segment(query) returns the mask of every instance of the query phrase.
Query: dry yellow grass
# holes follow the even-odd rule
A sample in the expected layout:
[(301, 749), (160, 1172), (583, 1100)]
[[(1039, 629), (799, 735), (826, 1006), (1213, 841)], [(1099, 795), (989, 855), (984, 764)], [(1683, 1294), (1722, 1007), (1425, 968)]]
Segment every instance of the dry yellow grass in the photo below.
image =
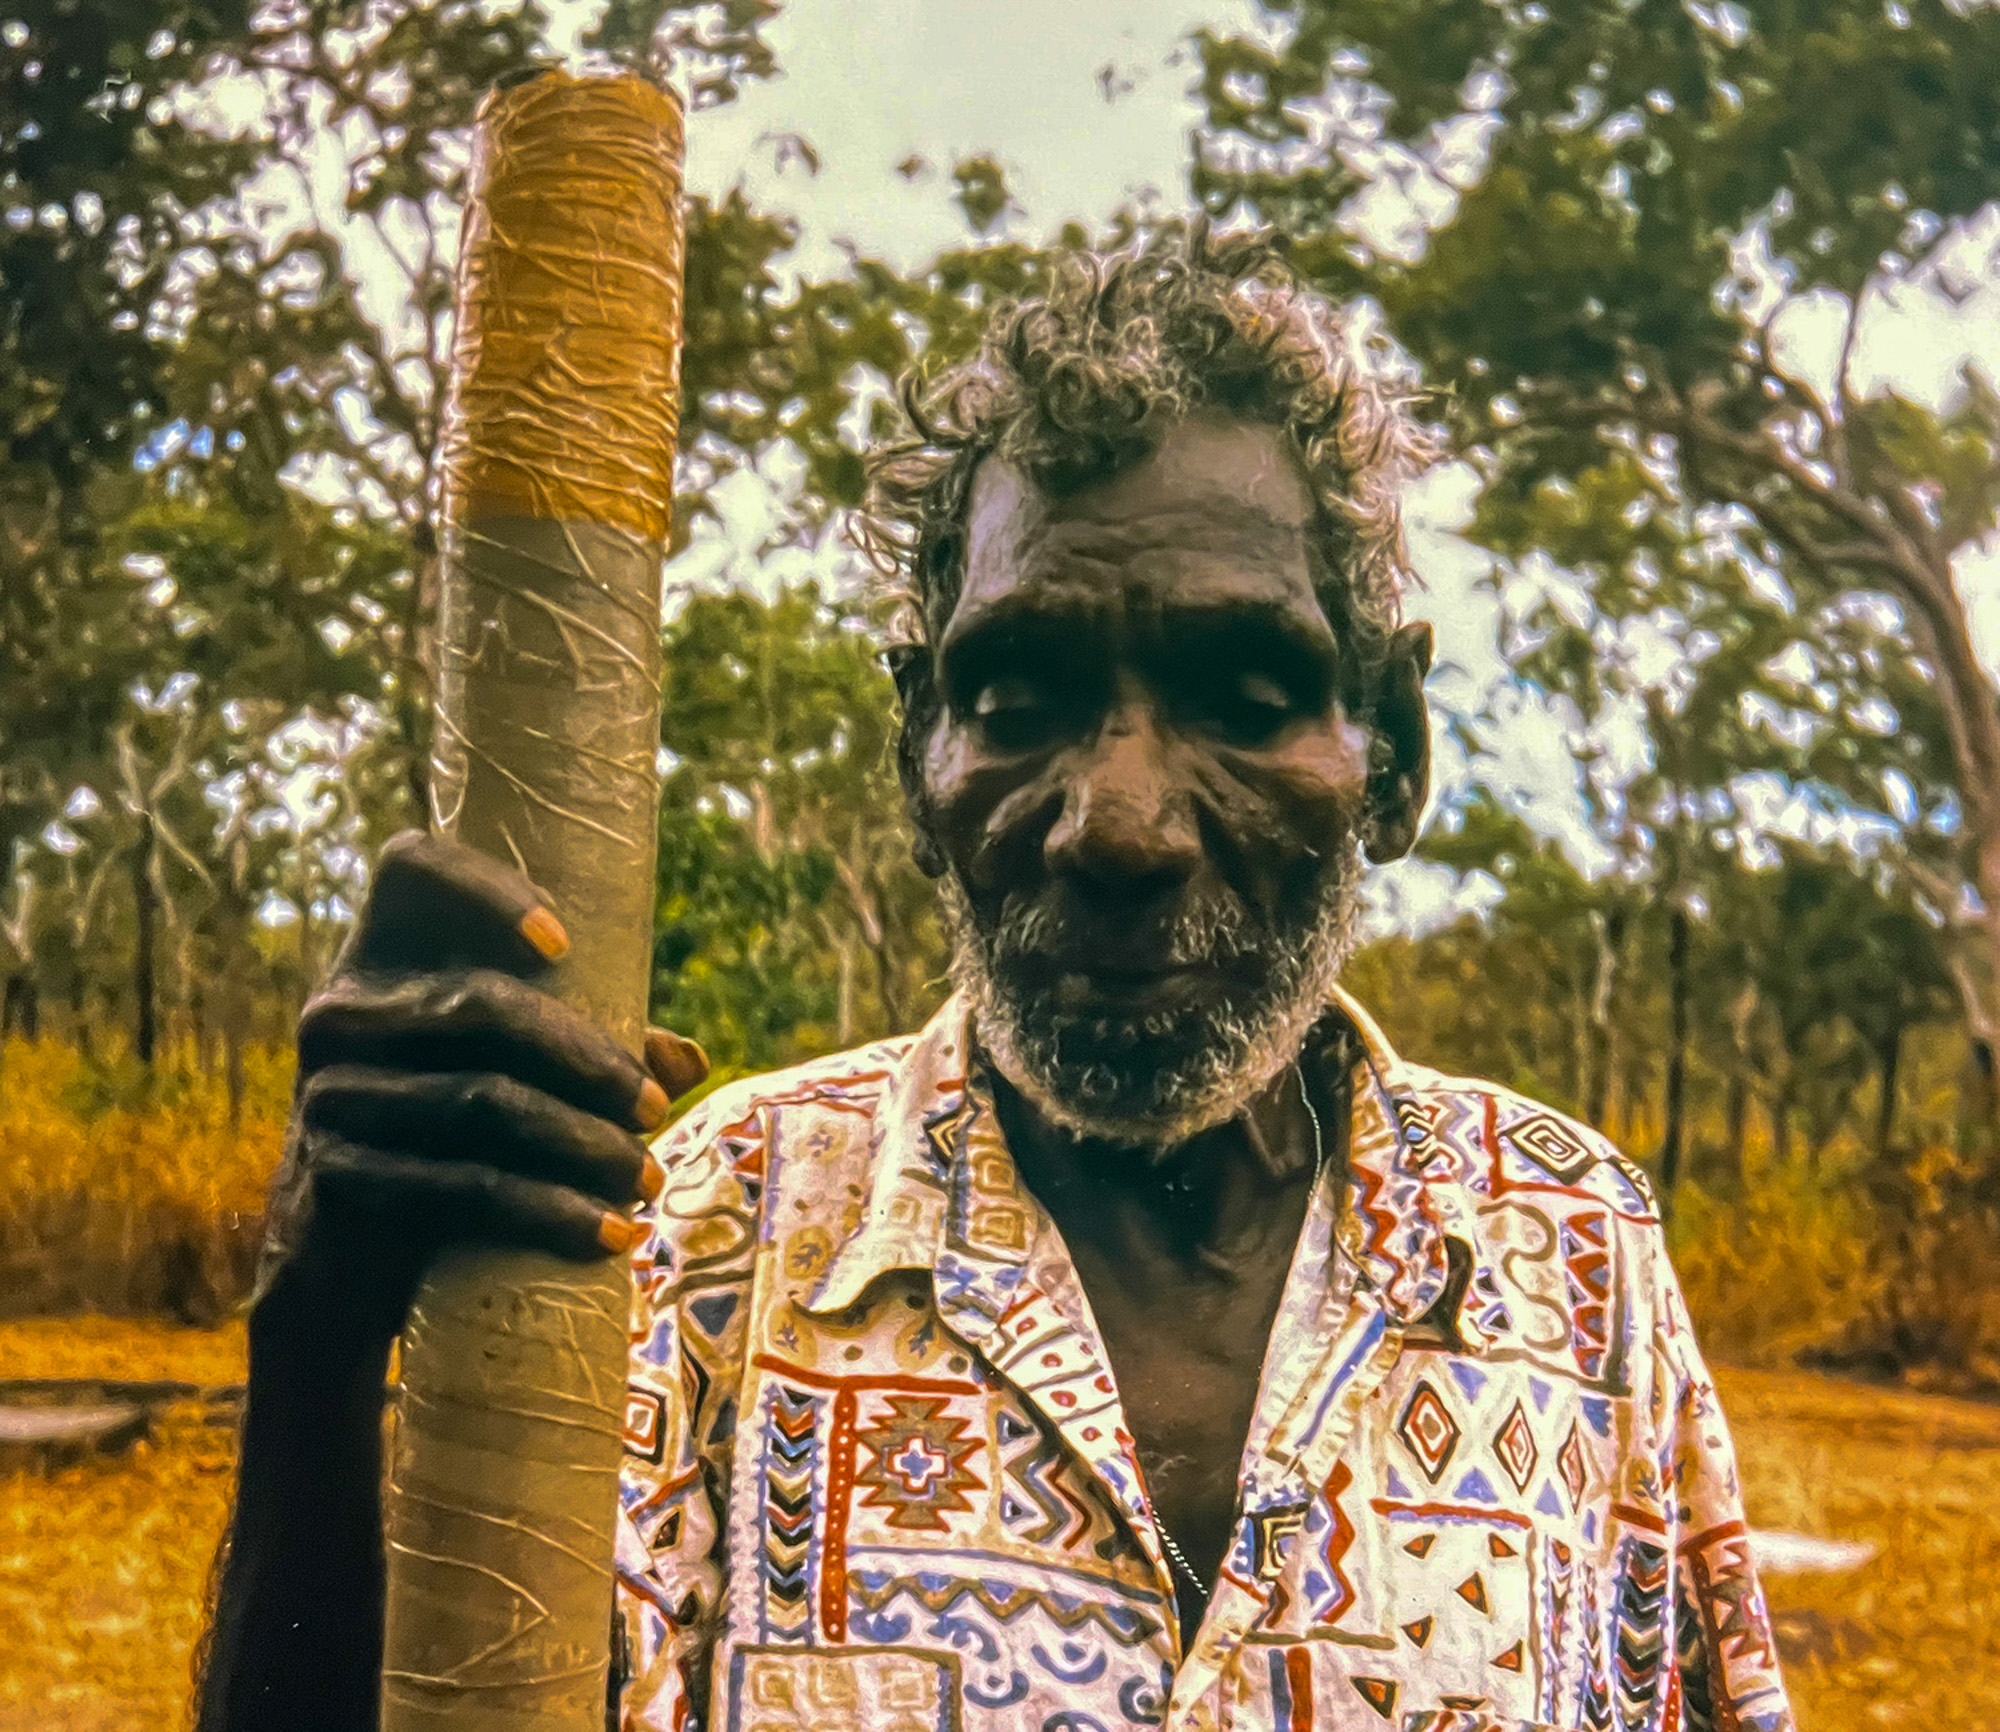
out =
[[(23, 1473), (0, 1479), (0, 1732), (171, 1732), (185, 1723), (190, 1659), (203, 1620), (208, 1570), (226, 1518), (234, 1460), (234, 1431), (205, 1423), (199, 1406), (172, 1408), (153, 1439), (120, 1458), (77, 1466), (48, 1476)], [(164, 1378), (204, 1384), (236, 1382), (243, 1377), (244, 1342), (241, 1327), (209, 1332), (88, 1317), (0, 1324), (0, 1375), (24, 1377)]]
[[(1778, 1577), (1769, 1586), (1803, 1732), (1839, 1732), (1879, 1725), (1947, 1732), (1991, 1732), (2000, 1722), (2000, 1408), (1866, 1388), (1804, 1374), (1723, 1369), (1718, 1375), (1735, 1427), (1753, 1524), (1880, 1545), (1876, 1559), (1851, 1575)], [(226, 1515), (231, 1436), (178, 1409), (153, 1444), (124, 1459), (0, 1482), (0, 1732), (109, 1732), (139, 1727), (166, 1732), (183, 1724), (190, 1655), (199, 1631), (207, 1572)], [(0, 1363), (19, 1376), (169, 1377), (197, 1383), (233, 1382), (243, 1374), (241, 1329), (212, 1333), (97, 1320), (0, 1324)]]
[(1803, 1732), (1886, 1726), (1931, 1732), (1992, 1732), (2000, 1718), (2000, 1408), (1855, 1385), (1799, 1373), (1724, 1370), (1718, 1378), (1737, 1442), (1751, 1524), (1836, 1539), (1872, 1541), (1881, 1549), (1871, 1562), (1850, 1574), (1785, 1576), (1769, 1583), (1775, 1623), (1792, 1657), (1786, 1671)]
[(248, 1054), (248, 1088), (241, 1127), (232, 1131), (221, 1081), (166, 1066), (151, 1080), (123, 1060), (94, 1064), (63, 1044), (10, 1041), (0, 1051), (0, 1315), (58, 1314), (82, 1311), (164, 1316), (214, 1323), (244, 1294), (253, 1268), (265, 1192), (281, 1146), (290, 1076), (289, 1058), (264, 1051)]

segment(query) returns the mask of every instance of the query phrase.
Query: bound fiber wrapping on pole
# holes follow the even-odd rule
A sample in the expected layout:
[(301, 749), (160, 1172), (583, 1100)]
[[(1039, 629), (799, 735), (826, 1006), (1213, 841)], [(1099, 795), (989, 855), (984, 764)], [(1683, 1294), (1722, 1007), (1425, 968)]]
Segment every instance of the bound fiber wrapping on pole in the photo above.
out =
[[(444, 556), (432, 797), (435, 828), (523, 870), (544, 889), (572, 939), (555, 990), (637, 1051), (645, 1028), (656, 834), (660, 569), (670, 525), (679, 388), (683, 248), (681, 107), (672, 93), (638, 77), (549, 73), (491, 96), (479, 115), (460, 256), (450, 390), (440, 442)], [(631, 1279), (622, 1261), (585, 1267), (537, 1254), (484, 1252), (447, 1257), (421, 1289), (405, 1330), (384, 1525), (389, 1565), (381, 1723), (391, 1732), (454, 1728), (596, 1731), (604, 1725), (613, 1587), (612, 1565)]]

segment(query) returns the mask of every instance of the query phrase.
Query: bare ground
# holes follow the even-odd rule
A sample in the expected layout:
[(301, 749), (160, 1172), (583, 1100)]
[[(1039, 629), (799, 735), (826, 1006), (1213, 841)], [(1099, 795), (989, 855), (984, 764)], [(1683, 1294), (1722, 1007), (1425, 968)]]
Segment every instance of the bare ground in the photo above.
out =
[[(1944, 1732), (1994, 1732), (2000, 1713), (2000, 1409), (1861, 1386), (1810, 1374), (1721, 1370), (1718, 1375), (1737, 1438), (1752, 1525), (1878, 1546), (1874, 1559), (1851, 1573), (1786, 1575), (1769, 1581), (1773, 1614), (1803, 1732), (1839, 1732), (1876, 1725)], [(172, 1410), (153, 1441), (118, 1459), (0, 1480), (0, 1732), (108, 1732), (184, 1725), (190, 1656), (200, 1628), (207, 1575), (227, 1508), (232, 1438), (190, 1407)], [(173, 1378), (207, 1385), (241, 1379), (242, 1334), (85, 1319), (0, 1324), (0, 1376)]]

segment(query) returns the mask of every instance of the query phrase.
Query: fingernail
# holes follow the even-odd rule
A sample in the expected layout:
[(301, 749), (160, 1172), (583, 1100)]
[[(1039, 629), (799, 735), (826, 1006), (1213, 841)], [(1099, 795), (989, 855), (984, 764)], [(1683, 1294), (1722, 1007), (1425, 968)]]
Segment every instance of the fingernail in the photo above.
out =
[(641, 1185), (642, 1193), (648, 1202), (656, 1202), (665, 1189), (666, 1175), (663, 1168), (654, 1156), (648, 1153), (642, 1166)]
[(641, 1085), (635, 1107), (635, 1114), (642, 1128), (648, 1131), (657, 1129), (666, 1122), (671, 1104), (665, 1090), (649, 1077)]
[(559, 960), (570, 949), (570, 941), (565, 929), (551, 911), (538, 905), (521, 918), (518, 929), (522, 935), (538, 952), (551, 961)]
[(597, 1237), (606, 1250), (619, 1253), (629, 1252), (645, 1239), (650, 1229), (643, 1223), (617, 1213), (606, 1213), (600, 1220)]

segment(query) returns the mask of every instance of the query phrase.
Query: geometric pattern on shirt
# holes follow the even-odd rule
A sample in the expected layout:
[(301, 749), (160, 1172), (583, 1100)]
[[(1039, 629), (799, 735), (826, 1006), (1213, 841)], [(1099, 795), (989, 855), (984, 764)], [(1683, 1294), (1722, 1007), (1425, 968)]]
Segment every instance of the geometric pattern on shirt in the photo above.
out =
[(1600, 1156), (1568, 1126), (1551, 1114), (1544, 1112), (1530, 1115), (1510, 1126), (1506, 1134), (1514, 1145), (1540, 1169), (1564, 1187), (1571, 1187), (1599, 1163)]
[(968, 1419), (948, 1412), (949, 1398), (889, 1394), (888, 1411), (878, 1415), (872, 1426), (856, 1431), (857, 1441), (873, 1454), (869, 1465), (855, 1474), (854, 1484), (870, 1488), (862, 1506), (888, 1511), (888, 1525), (899, 1530), (946, 1532), (945, 1512), (969, 1511), (974, 1507), (964, 1492), (985, 1489), (985, 1482), (966, 1465), (982, 1448), (982, 1440), (967, 1436)]
[(1022, 1415), (1009, 1405), (1002, 1405), (995, 1420), (995, 1435), (1004, 1454), (1001, 1465), (1008, 1485), (1001, 1490), (1000, 1516), (1011, 1532), (1030, 1545), (1056, 1544), (1065, 1550), (1079, 1549), (1097, 1525), (1093, 1503), (1079, 1496), (1069, 1482), (1070, 1454), (1055, 1431)]
[(1461, 1428), (1437, 1391), (1428, 1380), (1420, 1380), (1416, 1385), (1397, 1425), (1397, 1434), (1421, 1466), (1433, 1485), (1439, 1482), (1450, 1462), (1462, 1435)]
[(762, 1568), (766, 1589), (764, 1597), (766, 1640), (805, 1641), (811, 1626), (810, 1570), (815, 1518), (814, 1486), (818, 1464), (819, 1423), (823, 1402), (809, 1393), (774, 1382), (764, 1432), (764, 1495), (761, 1501), (765, 1531)]
[[(620, 1530), (619, 1580), (630, 1640), (624, 1707), (633, 1732), (834, 1724), (884, 1732), (910, 1712), (963, 1732), (1159, 1725), (1173, 1676), (1156, 1564), (1140, 1547), (1126, 1452), (1096, 1445), (1120, 1417), (1096, 1332), (1050, 1300), (1074, 1275), (1018, 1181), (995, 1115), (967, 1086), (965, 1020), (942, 1017), (922, 1035), (733, 1088), (661, 1139), (674, 1190), (642, 1263), (632, 1383), (667, 1399), (638, 1414)], [(1509, 1092), (1407, 1065), (1371, 1033), (1349, 1130), (1351, 1185), (1309, 1211), (1288, 1300), (1314, 1295), (1337, 1238), (1356, 1272), (1351, 1334), (1297, 1341), (1315, 1368), (1286, 1411), (1261, 1415), (1283, 1445), (1247, 1461), (1244, 1502), (1210, 1615), (1213, 1655), (1271, 1643), (1270, 1667), (1186, 1657), (1187, 1726), (1358, 1727), (1444, 1711), (1604, 1732), (1705, 1732), (1771, 1732), (1789, 1722), (1745, 1548), (1736, 1475), (1645, 1190), (1601, 1137)], [(1059, 1387), (1040, 1358), (1061, 1344)], [(1088, 1412), (1043, 1412), (1070, 1393)]]
[(1663, 1547), (1629, 1534), (1622, 1544), (1615, 1601), (1616, 1637), (1612, 1647), (1615, 1656), (1617, 1723), (1622, 1732), (1642, 1732), (1653, 1725), (1669, 1635), (1670, 1553)]
[(1492, 1439), (1495, 1454), (1519, 1493), (1526, 1493), (1538, 1465), (1539, 1453), (1521, 1401), (1517, 1398), (1501, 1428)]
[[(908, 1600), (948, 1627), (975, 1608), (1003, 1627), (1033, 1613), (1066, 1634), (1095, 1627), (1121, 1648), (1145, 1644), (1164, 1631), (1164, 1623), (1125, 1600), (1101, 1593), (1058, 1591), (996, 1578), (991, 1572), (959, 1574), (954, 1567), (924, 1568), (918, 1559), (889, 1568), (855, 1568), (849, 1577), (853, 1605), (870, 1614), (882, 1613), (898, 1600)], [(938, 1558), (939, 1565), (964, 1567), (962, 1561), (947, 1553)]]

